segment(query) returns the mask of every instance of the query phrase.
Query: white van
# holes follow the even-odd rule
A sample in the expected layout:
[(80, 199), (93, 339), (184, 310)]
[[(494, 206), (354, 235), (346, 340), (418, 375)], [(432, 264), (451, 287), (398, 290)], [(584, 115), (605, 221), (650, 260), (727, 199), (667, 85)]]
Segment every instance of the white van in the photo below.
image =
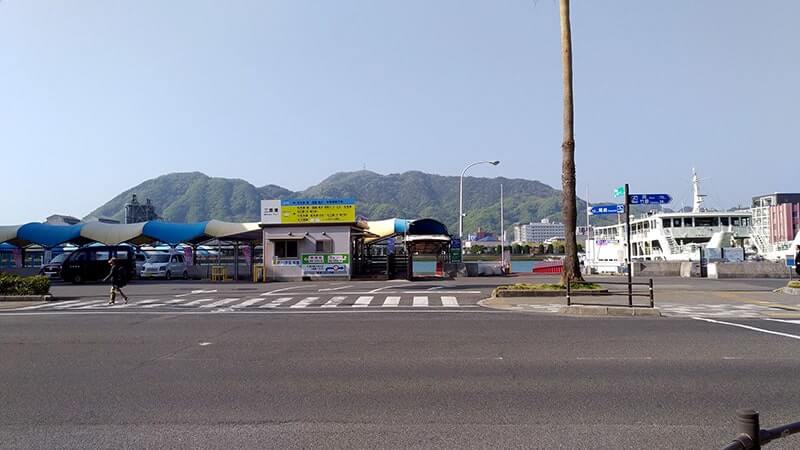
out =
[(144, 264), (141, 273), (141, 278), (164, 278), (168, 280), (174, 277), (180, 277), (184, 279), (189, 279), (189, 269), (182, 254), (176, 254), (158, 253), (150, 255)]

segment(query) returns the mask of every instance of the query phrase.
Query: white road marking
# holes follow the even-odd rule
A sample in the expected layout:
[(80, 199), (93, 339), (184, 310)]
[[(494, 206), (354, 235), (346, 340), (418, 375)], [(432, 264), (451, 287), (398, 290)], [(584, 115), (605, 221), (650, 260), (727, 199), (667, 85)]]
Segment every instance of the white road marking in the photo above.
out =
[(776, 322), (780, 322), (787, 323), (796, 324), (800, 325), (800, 320), (796, 320), (776, 319), (765, 319), (767, 320)]
[(291, 287), (283, 288), (270, 291), (260, 294), (261, 296), (276, 295), (280, 295), (276, 293), (278, 293), (287, 291), (293, 289), (305, 288), (314, 286), (313, 284), (311, 285), (295, 286)]
[(293, 299), (293, 297), (283, 297), (272, 301), (272, 302), (262, 305), (258, 308), (275, 308)]
[(183, 297), (195, 294), (199, 294), (214, 293), (219, 292), (215, 289), (211, 290), (205, 290), (199, 289), (201, 290), (192, 290), (191, 292), (182, 294), (175, 295), (175, 297)]
[(88, 305), (89, 304), (100, 303), (103, 301), (94, 300), (90, 300), (92, 301), (80, 301), (77, 303), (66, 305), (57, 305), (52, 308), (54, 309), (60, 309), (76, 307)]
[[(481, 294), (481, 291), (435, 291), (436, 294)], [(370, 291), (353, 291), (343, 292), (337, 291), (336, 294), (343, 295), (364, 295), (373, 294), (376, 292)], [(391, 294), (431, 294), (431, 291), (392, 291)], [(291, 292), (291, 294), (296, 296), (305, 295), (318, 295), (320, 292)], [(260, 294), (262, 296), (277, 296), (284, 295), (287, 293), (274, 293), (269, 292)]]
[(171, 300), (160, 302), (155, 303), (142, 306), (142, 308), (152, 308), (164, 306), (179, 303), (185, 301), (182, 299), (173, 299), (175, 300)]
[(47, 307), (57, 306), (61, 306), (78, 303), (81, 301), (79, 300), (71, 300), (73, 301), (50, 302), (38, 305), (25, 307), (16, 309), (17, 311), (37, 309)]
[(211, 344), (211, 342), (201, 342), (197, 345), (202, 346), (207, 346)]
[(214, 302), (202, 305), (200, 305), (200, 308), (209, 308), (221, 306), (229, 304), (240, 300), (240, 298), (227, 298)]
[(652, 360), (652, 357), (577, 357), (576, 360), (589, 360), (606, 361), (623, 360), (621, 361), (632, 360)]
[(378, 288), (377, 288), (370, 291), (367, 293), (377, 293), (385, 289), (393, 288), (395, 286), (386, 286)]
[(190, 302), (180, 305), (182, 306), (193, 306), (206, 302), (212, 301), (215, 299), (211, 298), (207, 298), (203, 299), (200, 299)]
[(800, 340), (800, 336), (779, 332), (763, 329), (746, 325), (734, 323), (719, 321), (711, 319), (699, 317), (693, 317), (693, 319), (698, 320), (719, 324), (723, 324), (741, 328), (759, 332), (781, 336)]
[(352, 307), (356, 308), (361, 307), (368, 307), (370, 303), (373, 298), (373, 296), (361, 296), (356, 300), (352, 306)]
[(428, 305), (428, 297), (426, 296), (415, 296), (413, 299), (413, 307), (427, 307)]
[(353, 285), (346, 285), (344, 286), (337, 287), (331, 288), (322, 288), (317, 291), (321, 292), (330, 291), (335, 291), (347, 288), (353, 287)]
[(436, 286), (429, 288), (428, 291), (438, 290), (444, 288), (441, 286)]
[(77, 307), (74, 309), (91, 309), (100, 307), (104, 306), (107, 302), (107, 300), (95, 300), (97, 301), (89, 302), (91, 304), (84, 306), (79, 306), (78, 308), (78, 304), (68, 306), (68, 308), (75, 307)]
[(456, 297), (452, 296), (442, 296), (441, 299), (442, 305), (445, 307), (457, 307), (460, 305), (459, 304)]
[(248, 307), (264, 300), (263, 298), (257, 297), (259, 298), (255, 298), (249, 299), (241, 303), (234, 305), (232, 305), (232, 308), (243, 308)]
[(325, 308), (334, 308), (341, 304), (347, 297), (343, 296), (334, 296), (327, 302), (320, 307)]
[(304, 308), (308, 306), (315, 301), (319, 299), (319, 297), (307, 297), (293, 305), (290, 306), (290, 308)]
[(399, 306), (399, 302), (401, 298), (400, 296), (387, 296), (382, 306), (383, 307), (397, 307)]

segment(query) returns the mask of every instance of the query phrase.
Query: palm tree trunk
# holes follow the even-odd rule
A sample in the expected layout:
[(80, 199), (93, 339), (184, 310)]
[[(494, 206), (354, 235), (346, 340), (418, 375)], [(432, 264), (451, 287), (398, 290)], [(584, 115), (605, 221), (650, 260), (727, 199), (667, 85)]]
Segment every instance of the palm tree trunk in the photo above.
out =
[(577, 221), (576, 186), (574, 151), (575, 147), (574, 132), (572, 53), (569, 0), (560, 0), (561, 46), (562, 52), (563, 96), (564, 107), (563, 112), (562, 173), (562, 218), (565, 228), (565, 258), (561, 281), (562, 285), (571, 280), (582, 280), (577, 253), (576, 231)]

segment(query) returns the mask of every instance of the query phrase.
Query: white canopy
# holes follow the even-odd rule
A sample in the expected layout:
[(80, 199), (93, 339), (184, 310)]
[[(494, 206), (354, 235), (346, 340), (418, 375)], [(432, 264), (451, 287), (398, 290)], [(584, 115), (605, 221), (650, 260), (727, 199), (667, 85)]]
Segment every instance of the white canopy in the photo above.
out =
[(245, 237), (246, 234), (254, 234), (260, 238), (260, 227), (258, 223), (235, 223), (216, 220), (210, 220), (207, 224), (205, 230), (206, 235), (217, 238), (222, 238)]
[(14, 225), (12, 226), (0, 226), (0, 243), (12, 240), (17, 238), (17, 233), (21, 225)]
[(88, 239), (108, 245), (117, 245), (121, 243), (131, 241), (142, 235), (143, 230), (145, 223), (125, 224), (110, 224), (99, 222), (88, 222), (81, 228), (80, 235)]

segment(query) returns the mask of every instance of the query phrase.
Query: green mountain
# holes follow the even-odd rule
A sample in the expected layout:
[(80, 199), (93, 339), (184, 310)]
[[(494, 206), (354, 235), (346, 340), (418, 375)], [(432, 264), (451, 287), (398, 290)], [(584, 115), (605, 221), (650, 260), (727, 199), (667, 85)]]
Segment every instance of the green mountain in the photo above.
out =
[[(294, 192), (275, 185), (256, 187), (243, 180), (210, 177), (199, 172), (170, 174), (146, 181), (118, 195), (88, 215), (123, 219), (125, 204), (135, 193), (141, 201), (150, 198), (163, 220), (174, 222), (190, 222), (214, 219), (230, 221), (258, 221), (261, 199), (310, 198), (336, 198), (349, 197), (357, 200), (357, 214), (375, 220), (395, 217), (408, 218), (430, 217), (444, 222), (454, 234), (458, 230), (459, 177), (434, 175), (416, 171), (395, 174), (383, 175), (368, 171), (336, 173), (318, 184), (300, 192)], [(514, 222), (527, 223), (545, 218), (560, 221), (561, 192), (538, 181), (519, 179), (465, 177), (464, 182), (464, 234), (480, 229), (498, 231), (500, 219), (500, 184), (504, 190), (505, 223), (508, 232)], [(578, 212), (578, 224), (585, 224), (585, 203), (579, 199)]]

